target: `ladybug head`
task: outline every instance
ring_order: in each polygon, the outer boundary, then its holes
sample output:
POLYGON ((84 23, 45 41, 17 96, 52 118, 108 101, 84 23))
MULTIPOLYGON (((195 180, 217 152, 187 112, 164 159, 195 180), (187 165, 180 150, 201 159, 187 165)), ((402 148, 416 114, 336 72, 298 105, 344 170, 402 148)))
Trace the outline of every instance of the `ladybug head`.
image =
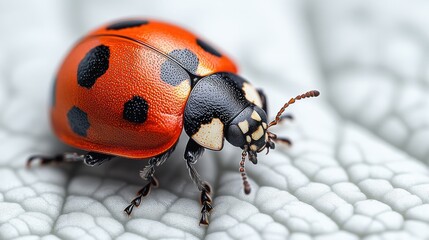
POLYGON ((244 163, 247 155, 250 161, 255 164, 257 163, 257 154, 267 148, 267 155, 269 150, 275 148, 275 142, 291 143, 287 139, 278 137, 273 133, 267 130, 270 128, 278 124, 286 116, 282 116, 283 113, 288 106, 303 98, 316 97, 319 95, 319 91, 314 90, 290 99, 287 103, 284 104, 277 114, 274 120, 267 124, 267 117, 266 112, 256 105, 250 105, 234 118, 227 127, 225 137, 233 145, 243 149, 241 162, 240 163, 240 171, 242 176, 245 194, 249 194, 251 190, 245 171, 244 163))

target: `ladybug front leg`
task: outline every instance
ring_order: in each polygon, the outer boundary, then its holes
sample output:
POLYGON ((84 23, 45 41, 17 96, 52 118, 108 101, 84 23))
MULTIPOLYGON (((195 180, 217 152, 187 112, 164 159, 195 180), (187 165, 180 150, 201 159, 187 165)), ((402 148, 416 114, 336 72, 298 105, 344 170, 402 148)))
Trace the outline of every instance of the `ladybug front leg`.
POLYGON ((54 163, 71 162, 83 162, 85 165, 90 166, 98 166, 114 157, 114 156, 110 155, 93 152, 88 152, 87 154, 81 155, 80 155, 76 153, 65 153, 52 156, 47 156, 37 155, 30 157, 27 161, 27 167, 31 166, 32 162, 37 161, 35 160, 40 161, 41 166, 42 165, 46 165, 54 163))
POLYGON ((201 193, 200 198, 200 202, 202 205, 201 214, 200 225, 209 225, 209 215, 213 208, 212 205, 211 192, 211 188, 208 183, 201 180, 200 176, 194 166, 197 161, 204 151, 204 148, 197 144, 191 137, 187 144, 185 152, 184 157, 186 161, 190 176, 192 180, 197 186, 201 193))
POLYGON ((155 167, 157 167, 163 164, 175 149, 176 145, 175 145, 166 152, 154 157, 149 160, 149 164, 142 170, 140 172, 140 177, 149 182, 142 188, 137 192, 137 195, 124 210, 125 213, 129 216, 132 212, 134 208, 135 207, 139 207, 142 200, 142 198, 146 197, 150 192, 153 186, 155 189, 159 184, 157 179, 156 179, 154 175, 155 171, 155 167))

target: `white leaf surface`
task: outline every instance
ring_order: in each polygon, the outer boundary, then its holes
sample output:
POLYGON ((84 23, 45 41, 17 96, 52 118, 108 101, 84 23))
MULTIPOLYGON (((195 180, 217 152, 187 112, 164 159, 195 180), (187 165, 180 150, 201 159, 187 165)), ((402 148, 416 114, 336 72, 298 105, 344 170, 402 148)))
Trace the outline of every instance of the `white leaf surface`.
POLYGON ((195 0, 177 1, 61 1, 49 0, 31 1, 0 1, 0 153, 0 239, 276 239, 429 239, 429 130, 429 112, 427 56, 429 5, 422 1, 366 1, 348 0, 302 1, 296 0, 263 2, 254 0, 203 2, 195 0), (291 97, 311 89, 321 89, 321 97, 300 102, 289 108, 296 120, 276 127, 276 134, 290 137, 294 143, 291 148, 279 146, 267 156, 260 155, 257 166, 248 165, 248 172, 253 189, 250 195, 244 195, 238 169, 240 151, 228 145, 220 153, 207 151, 198 164, 199 173, 214 187, 214 209, 209 228, 198 227, 200 208, 198 191, 189 179, 183 157, 185 137, 174 154, 157 172, 161 186, 149 195, 129 219, 122 211, 143 184, 137 172, 147 164, 143 161, 115 159, 99 167, 90 168, 79 164, 25 168, 25 160, 34 153, 51 154, 75 150, 60 144, 50 131, 48 112, 52 79, 61 60, 73 43, 89 30, 107 21, 127 16, 147 16, 174 22, 202 35, 229 53, 241 67, 242 74, 257 86, 263 87, 268 96, 271 116, 291 97))

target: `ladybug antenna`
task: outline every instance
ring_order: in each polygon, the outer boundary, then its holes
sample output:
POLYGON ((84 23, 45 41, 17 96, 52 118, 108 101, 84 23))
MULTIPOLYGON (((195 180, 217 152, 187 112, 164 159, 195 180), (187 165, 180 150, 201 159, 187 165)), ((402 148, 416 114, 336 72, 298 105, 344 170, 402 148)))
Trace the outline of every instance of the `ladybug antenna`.
POLYGON ((247 154, 247 147, 245 146, 242 153, 242 158, 240 162, 240 166, 239 170, 241 174, 244 188, 244 191, 246 195, 250 194, 251 190, 251 187, 248 181, 247 180, 247 176, 245 168, 245 161, 247 154))
POLYGON ((268 128, 269 128, 276 125, 281 121, 282 117, 281 117, 286 108, 297 101, 305 98, 316 97, 320 95, 319 91, 315 90, 313 90, 297 96, 295 98, 291 98, 288 102, 284 104, 277 114, 274 120, 269 123, 268 128))

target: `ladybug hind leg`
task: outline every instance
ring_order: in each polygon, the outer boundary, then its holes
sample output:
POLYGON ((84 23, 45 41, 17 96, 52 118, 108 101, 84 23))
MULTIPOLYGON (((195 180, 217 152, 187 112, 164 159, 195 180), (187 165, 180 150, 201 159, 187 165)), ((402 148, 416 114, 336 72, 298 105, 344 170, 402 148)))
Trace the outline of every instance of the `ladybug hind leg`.
POLYGON ((129 216, 132 212, 135 207, 139 207, 143 198, 149 195, 152 188, 156 188, 159 184, 158 181, 154 175, 155 173, 155 168, 163 164, 175 149, 175 145, 166 152, 154 157, 150 159, 148 165, 144 169, 140 171, 140 177, 145 180, 148 181, 146 185, 141 188, 137 193, 137 195, 123 211, 129 216))
POLYGON ((204 152, 204 148, 198 144, 191 138, 190 138, 187 144, 185 152, 184 157, 186 161, 190 177, 195 184, 198 188, 201 193, 200 196, 200 202, 202 206, 201 211, 201 218, 199 224, 207 226, 209 223, 209 216, 213 208, 212 203, 211 193, 212 193, 210 185, 206 182, 202 180, 200 176, 194 166, 199 158, 204 152))
POLYGON ((72 162, 83 162, 85 165, 90 166, 98 166, 114 157, 115 156, 94 152, 89 152, 86 154, 80 155, 76 153, 65 153, 52 156, 35 155, 35 156, 30 157, 27 161, 27 167, 30 167, 33 162, 35 161, 39 161, 41 165, 47 165, 55 163, 72 162))

